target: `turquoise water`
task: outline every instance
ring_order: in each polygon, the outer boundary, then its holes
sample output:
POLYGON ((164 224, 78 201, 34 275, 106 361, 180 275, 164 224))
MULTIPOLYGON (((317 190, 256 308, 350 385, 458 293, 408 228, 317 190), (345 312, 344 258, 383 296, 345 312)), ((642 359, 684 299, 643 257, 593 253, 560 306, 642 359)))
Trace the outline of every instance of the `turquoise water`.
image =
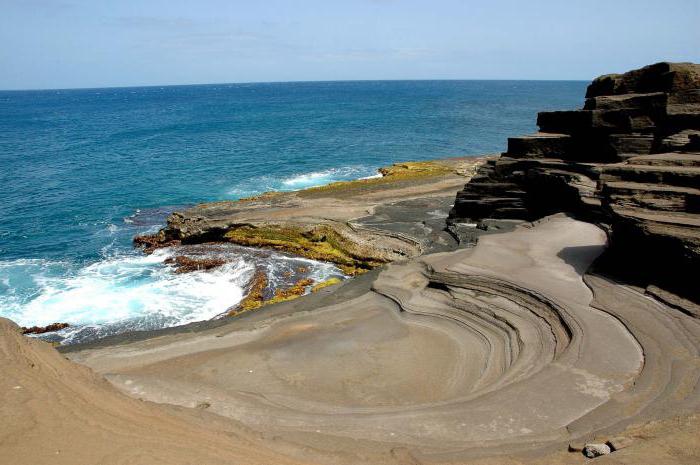
MULTIPOLYGON (((147 258, 131 248, 133 234, 157 229, 172 209, 200 202, 244 197, 269 190, 289 190, 374 175, 378 167, 401 161, 504 151, 507 136, 535 131, 536 111, 580 107, 585 82, 478 81, 281 83, 7 92, 0 92, 0 314, 25 325, 69 322, 76 327, 64 335, 72 342, 131 329, 155 328, 210 318, 237 302, 256 265, 274 270, 298 267, 300 263, 285 256, 242 249, 200 252, 234 254, 236 259, 215 273, 174 274, 164 260, 175 252, 168 250, 147 258)), ((327 264, 307 263, 318 280, 338 272, 327 264)))

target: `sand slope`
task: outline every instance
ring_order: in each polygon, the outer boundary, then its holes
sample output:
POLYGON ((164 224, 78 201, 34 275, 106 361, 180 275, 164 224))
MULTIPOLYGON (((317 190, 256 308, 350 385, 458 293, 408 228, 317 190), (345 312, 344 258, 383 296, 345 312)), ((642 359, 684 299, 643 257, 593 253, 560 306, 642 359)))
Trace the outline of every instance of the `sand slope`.
POLYGON ((68 361, 48 344, 21 336, 14 324, 5 319, 0 319, 0 445, 0 463, 6 465, 144 464, 228 464, 299 463, 267 451, 252 435, 246 436, 226 432, 231 424, 224 425, 212 416, 196 410, 186 411, 132 399, 116 391, 110 384, 87 368, 68 361))

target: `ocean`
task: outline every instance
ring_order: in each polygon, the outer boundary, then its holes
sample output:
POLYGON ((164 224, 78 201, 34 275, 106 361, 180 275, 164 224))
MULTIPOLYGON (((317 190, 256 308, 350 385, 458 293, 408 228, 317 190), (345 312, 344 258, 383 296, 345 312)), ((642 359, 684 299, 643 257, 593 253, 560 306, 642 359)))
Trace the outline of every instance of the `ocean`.
POLYGON ((394 162, 502 152, 508 136, 534 132, 537 111, 579 108, 586 81, 366 81, 358 82, 271 83, 30 91, 0 91, 0 315, 26 326, 65 322, 72 325, 55 336, 63 343, 75 343, 126 331, 162 328, 215 317, 239 301, 257 266, 265 267, 280 284, 302 266, 318 281, 341 274, 333 265, 235 246, 210 247, 188 252, 228 256, 228 264, 214 271, 176 274, 166 260, 179 252, 163 249, 148 257, 130 245, 133 235, 157 230, 171 211, 201 202, 240 198, 273 190, 292 190, 375 175, 378 168, 394 162))

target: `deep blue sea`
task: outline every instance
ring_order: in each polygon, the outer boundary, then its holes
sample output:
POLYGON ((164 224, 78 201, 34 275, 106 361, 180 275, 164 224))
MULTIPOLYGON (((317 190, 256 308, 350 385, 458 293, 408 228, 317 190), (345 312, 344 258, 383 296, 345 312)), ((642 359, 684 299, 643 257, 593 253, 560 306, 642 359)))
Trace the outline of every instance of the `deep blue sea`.
POLYGON ((157 230, 171 210, 200 202, 244 197, 270 190, 289 190, 375 175, 377 168, 393 162, 499 152, 505 149, 507 136, 534 132, 537 111, 581 107, 586 83, 554 81, 381 81, 357 82, 241 84, 33 91, 0 91, 0 314, 26 326, 68 321, 74 327, 63 332, 64 342, 74 342, 132 329, 151 329, 211 318, 237 302, 257 265, 277 272, 306 264, 318 280, 339 273, 332 265, 298 260, 283 255, 233 247, 203 254, 220 253, 236 258, 218 271, 177 274, 163 261, 176 252, 166 250, 147 257, 130 245, 133 234, 157 230))

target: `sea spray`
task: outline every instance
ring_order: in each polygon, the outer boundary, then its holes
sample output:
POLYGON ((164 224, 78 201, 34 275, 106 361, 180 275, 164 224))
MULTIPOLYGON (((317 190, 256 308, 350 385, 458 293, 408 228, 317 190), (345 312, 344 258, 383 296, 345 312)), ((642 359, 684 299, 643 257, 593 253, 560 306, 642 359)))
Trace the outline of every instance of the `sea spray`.
POLYGON ((257 268, 265 269, 273 288, 288 286, 301 276, 309 277, 315 281, 341 276, 341 272, 332 265, 284 255, 279 253, 223 244, 207 244, 160 249, 148 256, 135 253, 109 258, 72 270, 69 263, 19 260, 14 262, 0 262, 0 270, 3 276, 2 286, 14 291, 0 294, 0 303, 9 317, 22 326, 44 326, 58 321, 69 323, 70 327, 48 337, 63 343, 77 343, 126 331, 158 329, 215 318, 242 300, 245 288, 257 268), (166 263, 168 259, 179 255, 217 257, 226 261, 215 269, 176 274, 174 267, 166 263), (25 294, 16 292, 23 288, 19 283, 24 281, 25 294))

